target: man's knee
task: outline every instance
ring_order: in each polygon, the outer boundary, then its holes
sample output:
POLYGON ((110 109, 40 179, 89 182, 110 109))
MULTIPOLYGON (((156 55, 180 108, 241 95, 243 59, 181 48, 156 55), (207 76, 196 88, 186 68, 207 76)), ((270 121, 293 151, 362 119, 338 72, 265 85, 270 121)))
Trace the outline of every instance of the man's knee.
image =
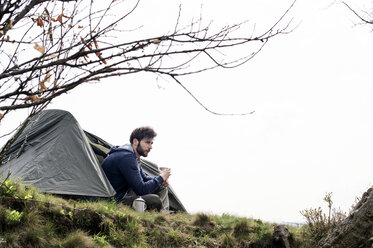
POLYGON ((161 186, 158 191, 157 194, 160 196, 164 195, 168 195, 168 187, 165 187, 161 186))
POLYGON ((142 197, 145 201, 148 210, 156 210, 160 211, 162 208, 162 203, 160 198, 159 195, 153 194, 143 195, 142 197))

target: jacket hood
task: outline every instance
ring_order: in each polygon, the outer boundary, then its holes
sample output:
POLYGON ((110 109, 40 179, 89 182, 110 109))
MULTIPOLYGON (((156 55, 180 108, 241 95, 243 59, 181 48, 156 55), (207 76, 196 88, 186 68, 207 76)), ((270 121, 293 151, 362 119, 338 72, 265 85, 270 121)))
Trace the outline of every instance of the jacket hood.
POLYGON ((123 151, 127 151, 133 153, 134 153, 133 146, 132 148, 131 144, 124 144, 126 145, 118 146, 114 146, 110 148, 109 154, 111 154, 115 152, 123 151))

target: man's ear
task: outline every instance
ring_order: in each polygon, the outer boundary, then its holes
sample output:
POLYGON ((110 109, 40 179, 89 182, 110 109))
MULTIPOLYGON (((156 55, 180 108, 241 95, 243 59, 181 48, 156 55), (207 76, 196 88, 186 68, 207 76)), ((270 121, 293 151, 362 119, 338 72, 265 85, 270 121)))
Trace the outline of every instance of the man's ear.
POLYGON ((138 141, 135 137, 133 140, 133 144, 137 147, 139 142, 138 141))

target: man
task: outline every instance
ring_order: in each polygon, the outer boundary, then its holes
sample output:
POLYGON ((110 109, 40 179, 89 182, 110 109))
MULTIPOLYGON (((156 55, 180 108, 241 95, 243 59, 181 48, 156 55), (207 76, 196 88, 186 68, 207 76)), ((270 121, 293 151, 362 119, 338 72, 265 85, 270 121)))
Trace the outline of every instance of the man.
POLYGON ((109 154, 102 163, 102 167, 111 184, 116 192, 115 196, 116 200, 126 205, 132 206, 133 201, 140 196, 145 200, 148 209, 156 209, 163 212, 168 212, 169 208, 168 189, 167 191, 168 179, 171 174, 170 169, 160 171, 158 176, 154 177, 149 176, 143 172, 140 161, 141 156, 146 157, 151 150, 152 149, 153 141, 157 134, 151 127, 141 127, 134 130, 130 137, 130 143, 122 146, 115 146, 110 149, 109 154))

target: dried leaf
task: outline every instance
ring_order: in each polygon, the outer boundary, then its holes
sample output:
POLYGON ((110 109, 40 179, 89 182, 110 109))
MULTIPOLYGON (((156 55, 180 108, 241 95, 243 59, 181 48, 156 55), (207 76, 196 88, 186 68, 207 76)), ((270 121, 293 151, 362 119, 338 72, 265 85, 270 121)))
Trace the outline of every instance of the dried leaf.
POLYGON ((4 38, 4 41, 9 41, 10 40, 10 36, 8 34, 6 38, 4 38))
POLYGON ((154 40, 153 41, 154 44, 159 44, 160 42, 160 40, 158 39, 156 39, 154 40))
POLYGON ((95 52, 95 53, 101 61, 105 64, 107 64, 106 60, 102 58, 102 53, 100 52, 95 52))
POLYGON ((4 116, 4 115, 0 113, 0 121, 4 116))
POLYGON ((68 18, 68 16, 67 16, 62 13, 57 17, 56 21, 59 21, 62 25, 62 17, 68 18))
POLYGON ((82 25, 78 25, 78 28, 81 29, 84 27, 82 25))
POLYGON ((35 49, 41 53, 44 54, 45 52, 45 47, 44 46, 40 46, 36 43, 35 42, 34 49, 35 49))
POLYGON ((50 82, 50 80, 51 76, 49 71, 47 68, 47 73, 45 77, 44 82, 50 82))
POLYGON ((12 19, 11 18, 8 22, 7 27, 6 25, 7 29, 12 29, 13 27, 14 20, 12 19))
POLYGON ((58 21, 54 18, 52 18, 50 19, 54 22, 56 22, 58 21))
POLYGON ((68 27, 71 28, 73 26, 70 24, 68 24, 68 27))
POLYGON ((61 14, 57 17, 56 21, 59 21, 62 25, 62 20, 63 14, 61 14))
POLYGON ((40 102, 41 99, 36 95, 32 95, 34 96, 31 96, 31 100, 35 102, 40 102))
POLYGON ((48 89, 45 85, 44 80, 43 82, 39 82, 40 88, 39 92, 41 93, 48 90, 48 89))
POLYGON ((96 49, 98 49, 98 43, 96 39, 97 38, 93 38, 93 39, 96 49))
POLYGON ((56 54, 52 54, 51 53, 50 58, 52 58, 52 59, 57 57, 57 55, 56 54))
POLYGON ((36 95, 29 95, 31 96, 27 96, 25 99, 26 101, 30 100, 34 102, 40 102, 41 99, 36 95))
POLYGON ((3 36, 4 32, 3 30, 2 30, 0 30, 0 34, 2 34, 3 36))
POLYGON ((39 16, 37 19, 37 26, 42 27, 44 27, 44 25, 43 21, 39 16))

